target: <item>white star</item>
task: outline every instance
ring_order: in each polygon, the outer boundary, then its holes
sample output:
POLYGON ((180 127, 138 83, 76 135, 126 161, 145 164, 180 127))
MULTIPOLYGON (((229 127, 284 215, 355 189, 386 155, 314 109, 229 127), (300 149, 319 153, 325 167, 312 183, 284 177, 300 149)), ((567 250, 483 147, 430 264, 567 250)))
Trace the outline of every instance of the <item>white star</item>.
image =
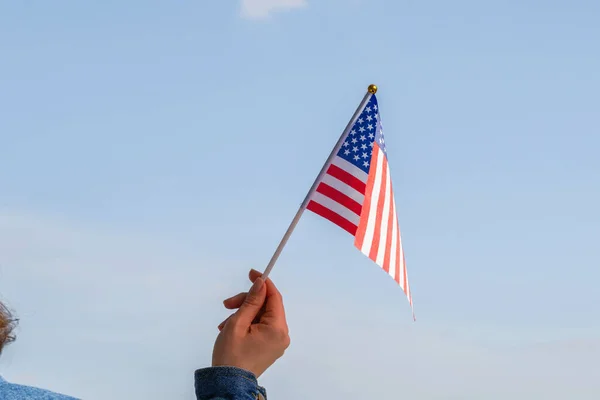
POLYGON ((357 146, 356 146, 354 147, 353 147, 352 151, 356 153, 357 151, 358 153, 358 149, 359 150, 357 146))
POLYGON ((359 130, 362 134, 363 131, 364 133, 366 129, 364 127, 360 127, 359 130))
POLYGON ((383 144, 384 142, 384 141, 382 136, 379 140, 380 144, 383 144))
POLYGON ((368 161, 364 161, 363 164, 364 167, 368 167, 369 166, 369 162, 368 161))
POLYGON ((368 115, 367 117, 367 121, 370 121, 368 122, 372 121, 373 117, 370 116, 372 115, 368 115))
POLYGON ((350 150, 346 149, 344 152, 345 155, 349 155, 350 154, 350 150))
POLYGON ((351 142, 354 144, 355 144, 359 141, 355 138, 352 138, 351 142))
POLYGON ((355 155, 354 158, 355 161, 357 161, 361 158, 357 155, 355 155))
POLYGON ((366 113, 370 113, 372 109, 370 108, 372 107, 367 107, 364 109, 368 112, 366 113))
POLYGON ((368 136, 370 138, 368 139, 373 139, 374 137, 374 135, 371 131, 368 136))
POLYGON ((363 150, 366 150, 367 149, 367 145, 363 143, 361 146, 362 151, 363 150))
POLYGON ((373 108, 375 110, 379 109, 378 108, 377 105, 374 105, 373 108))
POLYGON ((358 124, 363 124, 364 121, 363 118, 359 118, 358 122, 360 123, 358 124))
POLYGON ((347 142, 346 140, 343 144, 344 148, 345 147, 349 146, 348 140, 347 142))
POLYGON ((362 156, 363 158, 367 158, 368 157, 368 153, 364 152, 362 156))
POLYGON ((370 130, 373 130, 374 128, 372 124, 369 124, 367 128, 370 130))
POLYGON ((374 143, 375 142, 370 142, 370 144, 369 144, 371 148, 373 147, 374 143))
POLYGON ((375 119, 379 120, 377 119, 379 119, 379 114, 375 114, 375 119))
POLYGON ((350 135, 355 135, 356 134, 356 130, 353 129, 350 133, 352 134, 350 135))
POLYGON ((365 141, 366 140, 366 136, 365 135, 361 135, 360 138, 361 141, 365 141))

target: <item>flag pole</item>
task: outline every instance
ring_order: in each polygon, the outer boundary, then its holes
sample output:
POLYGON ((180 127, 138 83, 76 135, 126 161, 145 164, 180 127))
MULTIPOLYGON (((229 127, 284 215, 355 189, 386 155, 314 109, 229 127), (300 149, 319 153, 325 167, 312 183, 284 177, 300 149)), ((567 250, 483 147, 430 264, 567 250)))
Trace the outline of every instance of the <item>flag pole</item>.
POLYGON ((275 251, 264 272, 262 278, 266 280, 272 270, 282 251, 294 230, 305 210, 312 195, 316 189, 318 184, 329 167, 333 159, 340 149, 343 143, 345 138, 373 95, 377 92, 377 85, 371 84, 368 88, 367 92, 341 135, 307 194, 279 244, 275 251))

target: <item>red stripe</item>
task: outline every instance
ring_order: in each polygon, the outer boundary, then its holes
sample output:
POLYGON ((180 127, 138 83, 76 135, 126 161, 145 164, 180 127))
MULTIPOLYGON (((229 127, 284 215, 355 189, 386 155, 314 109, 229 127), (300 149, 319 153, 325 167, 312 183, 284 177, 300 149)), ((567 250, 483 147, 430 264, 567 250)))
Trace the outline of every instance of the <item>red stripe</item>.
POLYGON ((356 234, 357 226, 343 217, 318 203, 311 200, 308 205, 307 209, 327 219, 353 235, 356 234))
MULTIPOLYGON (((387 185, 387 163, 384 157, 381 171, 375 171, 381 173, 381 184, 379 196, 377 205, 376 214, 373 242, 371 246, 369 257, 374 261, 376 261, 378 253, 381 236, 381 225, 387 185)), ((373 150, 379 152, 378 148, 373 150)))
POLYGON ((363 209, 364 213, 361 213, 360 219, 355 239, 355 246, 362 251, 363 244, 369 217, 369 213, 371 209, 371 200, 375 179, 375 172, 377 164, 379 152, 373 149, 372 156, 370 162, 372 167, 369 172, 365 190, 365 196, 363 204, 363 209))
POLYGON ((392 244, 393 223, 394 219, 394 209, 395 207, 391 182, 390 183, 390 205, 388 217, 387 228, 386 244, 385 249, 384 259, 382 267, 388 274, 390 269, 390 263, 392 244))
POLYGON ((328 197, 347 208, 356 214, 360 216, 362 205, 351 198, 345 194, 325 183, 321 182, 317 187, 316 191, 328 197))
POLYGON ((364 194, 367 185, 355 176, 337 166, 332 164, 328 169, 326 173, 345 183, 359 192, 359 193, 364 194))

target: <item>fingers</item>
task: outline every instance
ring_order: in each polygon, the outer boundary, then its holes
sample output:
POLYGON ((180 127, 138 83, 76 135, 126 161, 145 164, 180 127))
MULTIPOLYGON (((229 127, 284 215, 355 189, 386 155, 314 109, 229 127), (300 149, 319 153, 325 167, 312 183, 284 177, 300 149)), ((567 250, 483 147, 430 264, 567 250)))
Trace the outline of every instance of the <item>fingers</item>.
MULTIPOLYGON (((243 303, 246 296, 247 296, 247 292, 242 292, 227 299, 223 301, 224 305, 227 309, 236 309, 240 307, 243 303)), ((278 290, 270 279, 267 279, 266 283, 267 287, 267 297, 276 296, 281 297, 281 296, 278 290)), ((261 277, 261 273, 253 269, 249 272, 249 279, 253 282, 259 277, 261 277)))
MULTIPOLYGON (((264 317, 273 322, 280 323, 285 323, 285 311, 281 294, 271 279, 267 279, 265 283, 267 287, 265 310, 264 317)), ((252 269, 249 274, 250 280, 254 282, 257 279, 263 275, 260 272, 252 269)))
MULTIPOLYGON (((254 269, 251 269, 249 273, 249 277, 251 281, 253 281, 257 278, 262 276, 262 273, 254 269)), ((267 281, 271 280, 268 277, 267 281)))
POLYGON ((236 309, 240 307, 243 303, 247 295, 247 292, 242 292, 223 301, 224 306, 228 309, 236 309))
POLYGON ((231 315, 228 317, 218 325, 218 330, 221 331, 222 331, 226 324, 230 319, 233 316, 231 315))
POLYGON ((257 278, 254 282, 253 286, 245 297, 243 302, 236 313, 234 314, 235 318, 235 323, 245 328, 248 328, 259 313, 265 302, 267 294, 267 290, 266 286, 261 278, 257 278))
MULTIPOLYGON (((271 279, 267 279, 264 283, 266 290, 265 299, 258 312, 255 312, 256 307, 251 307, 252 311, 249 315, 254 313, 254 317, 251 321, 251 324, 260 322, 272 325, 278 325, 283 329, 287 331, 287 324, 285 316, 285 311, 281 294, 271 279)), ((248 293, 243 292, 226 299, 223 303, 227 309, 236 309, 241 308, 247 301, 248 293)), ((256 282, 263 275, 259 271, 252 269, 249 274, 249 277, 252 282, 256 282)), ((222 330, 226 323, 231 317, 229 317, 219 325, 219 330, 222 330)), ((249 325, 247 322, 249 317, 243 318, 243 324, 249 325)), ((248 303, 254 300, 248 299, 248 303)))
MULTIPOLYGON (((277 288, 270 278, 266 278, 268 279, 265 281, 267 288, 267 296, 274 295, 274 294, 280 296, 282 296, 281 295, 277 288)), ((251 269, 249 273, 249 278, 253 283, 257 278, 262 277, 262 273, 253 269, 251 269)))
MULTIPOLYGON (((286 319, 282 296, 281 294, 275 285, 270 279, 266 279, 265 286, 267 286, 267 290, 265 304, 263 308, 264 312, 260 319, 260 323, 270 326, 276 330, 280 335, 285 350, 290 345, 289 331, 286 319)), ((252 269, 249 274, 250 281, 254 281, 260 277, 263 277, 261 273, 253 269, 252 269)))

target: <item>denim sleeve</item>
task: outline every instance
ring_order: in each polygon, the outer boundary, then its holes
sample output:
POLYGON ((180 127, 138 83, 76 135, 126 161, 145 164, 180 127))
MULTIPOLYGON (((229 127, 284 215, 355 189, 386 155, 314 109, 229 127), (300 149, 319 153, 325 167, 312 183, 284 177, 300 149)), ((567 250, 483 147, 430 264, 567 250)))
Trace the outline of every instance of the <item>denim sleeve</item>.
POLYGON ((197 400, 266 400, 266 393, 265 389, 259 386, 256 378, 251 372, 235 367, 212 367, 208 368, 200 369, 195 372, 195 389, 197 400))

